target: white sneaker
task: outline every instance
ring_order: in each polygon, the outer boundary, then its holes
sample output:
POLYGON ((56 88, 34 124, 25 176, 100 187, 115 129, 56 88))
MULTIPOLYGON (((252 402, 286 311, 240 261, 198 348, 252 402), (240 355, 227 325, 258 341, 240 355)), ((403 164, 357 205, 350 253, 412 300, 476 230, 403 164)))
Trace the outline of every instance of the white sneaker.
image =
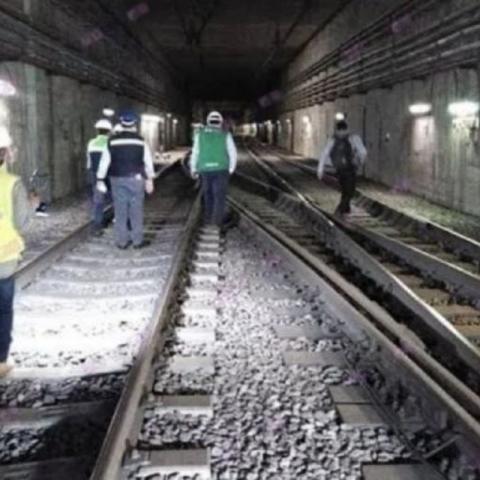
POLYGON ((6 377, 11 371, 13 368, 13 366, 5 362, 1 362, 0 365, 0 378, 6 377))

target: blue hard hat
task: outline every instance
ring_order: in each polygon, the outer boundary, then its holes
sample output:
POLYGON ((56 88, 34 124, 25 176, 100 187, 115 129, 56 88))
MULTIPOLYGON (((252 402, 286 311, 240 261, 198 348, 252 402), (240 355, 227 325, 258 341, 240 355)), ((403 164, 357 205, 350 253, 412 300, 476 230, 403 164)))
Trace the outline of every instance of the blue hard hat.
POLYGON ((133 111, 124 111, 120 113, 119 118, 122 125, 122 126, 129 127, 135 126, 139 121, 139 118, 137 114, 133 111))

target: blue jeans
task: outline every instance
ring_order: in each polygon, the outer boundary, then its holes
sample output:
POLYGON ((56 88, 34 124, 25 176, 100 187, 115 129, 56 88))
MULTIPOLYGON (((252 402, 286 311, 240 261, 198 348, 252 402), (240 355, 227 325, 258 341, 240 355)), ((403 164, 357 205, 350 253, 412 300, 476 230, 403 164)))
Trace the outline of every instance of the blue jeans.
POLYGON ((0 362, 5 362, 8 357, 11 341, 11 335, 13 324, 13 302, 15 289, 13 276, 5 279, 0 279, 0 362))
POLYGON ((121 247, 126 246, 130 240, 137 246, 142 244, 144 237, 143 228, 144 216, 145 183, 143 178, 138 179, 134 177, 111 177, 112 192, 113 198, 115 221, 114 231, 116 244, 121 247), (128 229, 128 222, 132 228, 130 233, 128 229))
POLYGON ((203 197, 205 222, 214 224, 218 226, 222 225, 224 219, 226 207, 226 201, 229 179, 229 171, 221 171, 219 172, 208 172, 200 174, 202 186, 202 191, 203 197))

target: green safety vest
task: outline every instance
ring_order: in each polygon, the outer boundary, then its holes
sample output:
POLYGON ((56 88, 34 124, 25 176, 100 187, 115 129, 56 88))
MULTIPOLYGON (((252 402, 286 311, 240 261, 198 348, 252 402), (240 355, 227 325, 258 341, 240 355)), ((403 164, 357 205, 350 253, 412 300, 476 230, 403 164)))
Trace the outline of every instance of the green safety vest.
POLYGON ((198 133, 199 156, 197 164, 197 170, 201 173, 221 171, 228 171, 230 162, 227 147, 227 133, 217 128, 207 128, 200 129, 198 133))

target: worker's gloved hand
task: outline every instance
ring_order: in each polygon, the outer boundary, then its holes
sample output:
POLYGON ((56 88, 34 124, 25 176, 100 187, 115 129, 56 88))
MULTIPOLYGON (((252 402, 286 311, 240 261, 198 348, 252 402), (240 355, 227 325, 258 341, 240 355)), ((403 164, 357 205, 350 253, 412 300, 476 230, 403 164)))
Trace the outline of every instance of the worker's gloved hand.
POLYGON ((105 194, 106 194, 108 190, 106 185, 104 181, 100 180, 97 180, 96 187, 96 188, 100 193, 105 194))
POLYGON ((192 174, 191 175, 194 180, 196 180, 200 177, 199 176, 198 172, 192 172, 192 174))
POLYGON ((145 182, 145 189, 146 193, 150 195, 154 193, 154 184, 153 179, 147 179, 145 182))

